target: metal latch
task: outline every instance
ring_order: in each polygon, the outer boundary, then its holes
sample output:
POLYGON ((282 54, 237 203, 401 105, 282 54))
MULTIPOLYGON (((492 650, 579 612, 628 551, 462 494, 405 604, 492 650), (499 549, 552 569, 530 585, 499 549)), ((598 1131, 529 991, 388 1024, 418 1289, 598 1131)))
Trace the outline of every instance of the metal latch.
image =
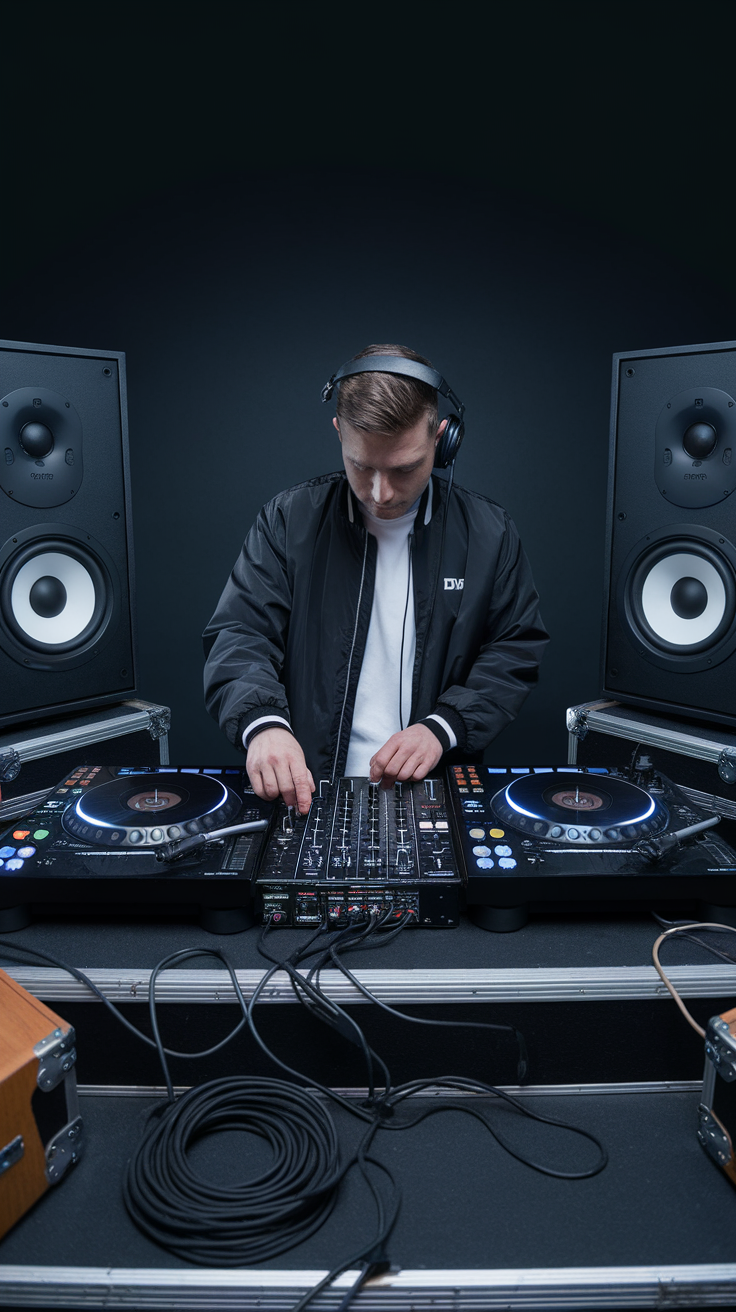
POLYGON ((728 1165, 732 1155, 731 1144, 728 1136, 709 1108, 702 1104, 698 1108, 699 1118, 698 1139, 710 1156, 721 1166, 728 1165))
POLYGON ((33 1050, 39 1061, 39 1067, 37 1075, 37 1085, 43 1092, 48 1092, 57 1086, 76 1062, 75 1033, 73 1026, 64 1031, 57 1029, 36 1044, 33 1050))
POLYGON ((588 731, 587 723, 588 713, 586 709, 582 707, 572 707, 567 710, 566 720, 568 732, 570 733, 580 741, 584 739, 588 731))
POLYGON ((152 706, 148 708, 149 718, 149 733, 152 740, 156 741, 165 736, 169 733, 171 724, 171 713, 170 709, 162 706, 152 706))
POLYGON ((50 1184, 54 1184, 59 1181, 71 1165, 77 1162, 81 1155, 83 1143, 83 1124, 81 1116, 77 1116, 63 1127, 48 1143, 45 1150, 46 1162, 46 1176, 50 1184))
POLYGON ((732 1034, 728 1025, 720 1016, 710 1017, 706 1028, 705 1055, 712 1063, 724 1081, 729 1082, 736 1080, 736 1037, 732 1034))
POLYGON ((0 1150, 0 1177, 13 1165, 23 1157, 24 1153, 24 1141, 21 1135, 18 1135, 0 1150))
POLYGON ((9 783, 14 781, 19 775, 21 768, 21 758, 19 754, 14 748, 9 751, 0 752, 0 783, 9 783))
POLYGON ((731 784, 736 783, 736 748, 727 747, 722 750, 718 759, 717 768, 719 777, 724 783, 731 784))

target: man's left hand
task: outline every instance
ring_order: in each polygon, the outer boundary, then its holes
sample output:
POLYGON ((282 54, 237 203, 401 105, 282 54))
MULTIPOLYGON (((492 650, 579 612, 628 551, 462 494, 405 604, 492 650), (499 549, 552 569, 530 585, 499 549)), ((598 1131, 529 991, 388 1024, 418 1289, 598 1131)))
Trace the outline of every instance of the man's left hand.
POLYGON ((443 754, 443 747, 436 735, 424 725, 416 724, 392 735, 370 761, 370 782, 382 781, 384 788, 392 787, 396 781, 404 782, 421 780, 435 768, 443 754))

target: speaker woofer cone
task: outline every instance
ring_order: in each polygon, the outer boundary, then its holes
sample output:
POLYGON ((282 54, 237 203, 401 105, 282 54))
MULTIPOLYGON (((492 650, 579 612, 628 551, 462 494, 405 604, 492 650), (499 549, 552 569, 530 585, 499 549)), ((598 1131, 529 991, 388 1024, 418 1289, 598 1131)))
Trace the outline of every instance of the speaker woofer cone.
POLYGON ((38 668, 68 668, 90 658, 109 637, 116 626, 118 589, 115 568, 100 544, 69 526, 46 525, 25 531, 3 548, 0 554, 0 644, 14 659, 38 668))
POLYGON ((736 647, 736 551, 727 540, 702 527, 681 525, 653 533, 639 543, 629 555, 623 568, 620 601, 627 623, 627 635, 640 654, 664 668, 692 672, 723 661, 736 647))

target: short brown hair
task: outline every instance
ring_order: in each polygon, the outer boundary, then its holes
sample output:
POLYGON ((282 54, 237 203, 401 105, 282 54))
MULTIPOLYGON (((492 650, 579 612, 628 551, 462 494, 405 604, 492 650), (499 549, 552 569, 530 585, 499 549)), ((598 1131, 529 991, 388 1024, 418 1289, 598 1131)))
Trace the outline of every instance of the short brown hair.
MULTIPOLYGON (((396 435, 416 425, 422 417, 426 416, 429 429, 433 434, 437 427, 438 406, 436 390, 426 383, 398 375, 370 371, 344 378, 337 386, 336 412, 338 421, 343 419, 353 427, 366 432, 396 435)), ((373 355, 387 355, 400 356, 433 367, 428 360, 409 348, 395 344, 371 344, 351 358, 356 360, 373 355)))

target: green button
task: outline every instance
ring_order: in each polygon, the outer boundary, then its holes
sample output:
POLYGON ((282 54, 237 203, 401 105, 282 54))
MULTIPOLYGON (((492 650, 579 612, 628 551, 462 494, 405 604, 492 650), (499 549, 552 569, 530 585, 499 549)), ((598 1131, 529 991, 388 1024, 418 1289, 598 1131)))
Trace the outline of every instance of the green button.
POLYGON ((33 839, 40 841, 44 839, 49 836, 49 831, 43 828, 36 830, 33 834, 33 839))

